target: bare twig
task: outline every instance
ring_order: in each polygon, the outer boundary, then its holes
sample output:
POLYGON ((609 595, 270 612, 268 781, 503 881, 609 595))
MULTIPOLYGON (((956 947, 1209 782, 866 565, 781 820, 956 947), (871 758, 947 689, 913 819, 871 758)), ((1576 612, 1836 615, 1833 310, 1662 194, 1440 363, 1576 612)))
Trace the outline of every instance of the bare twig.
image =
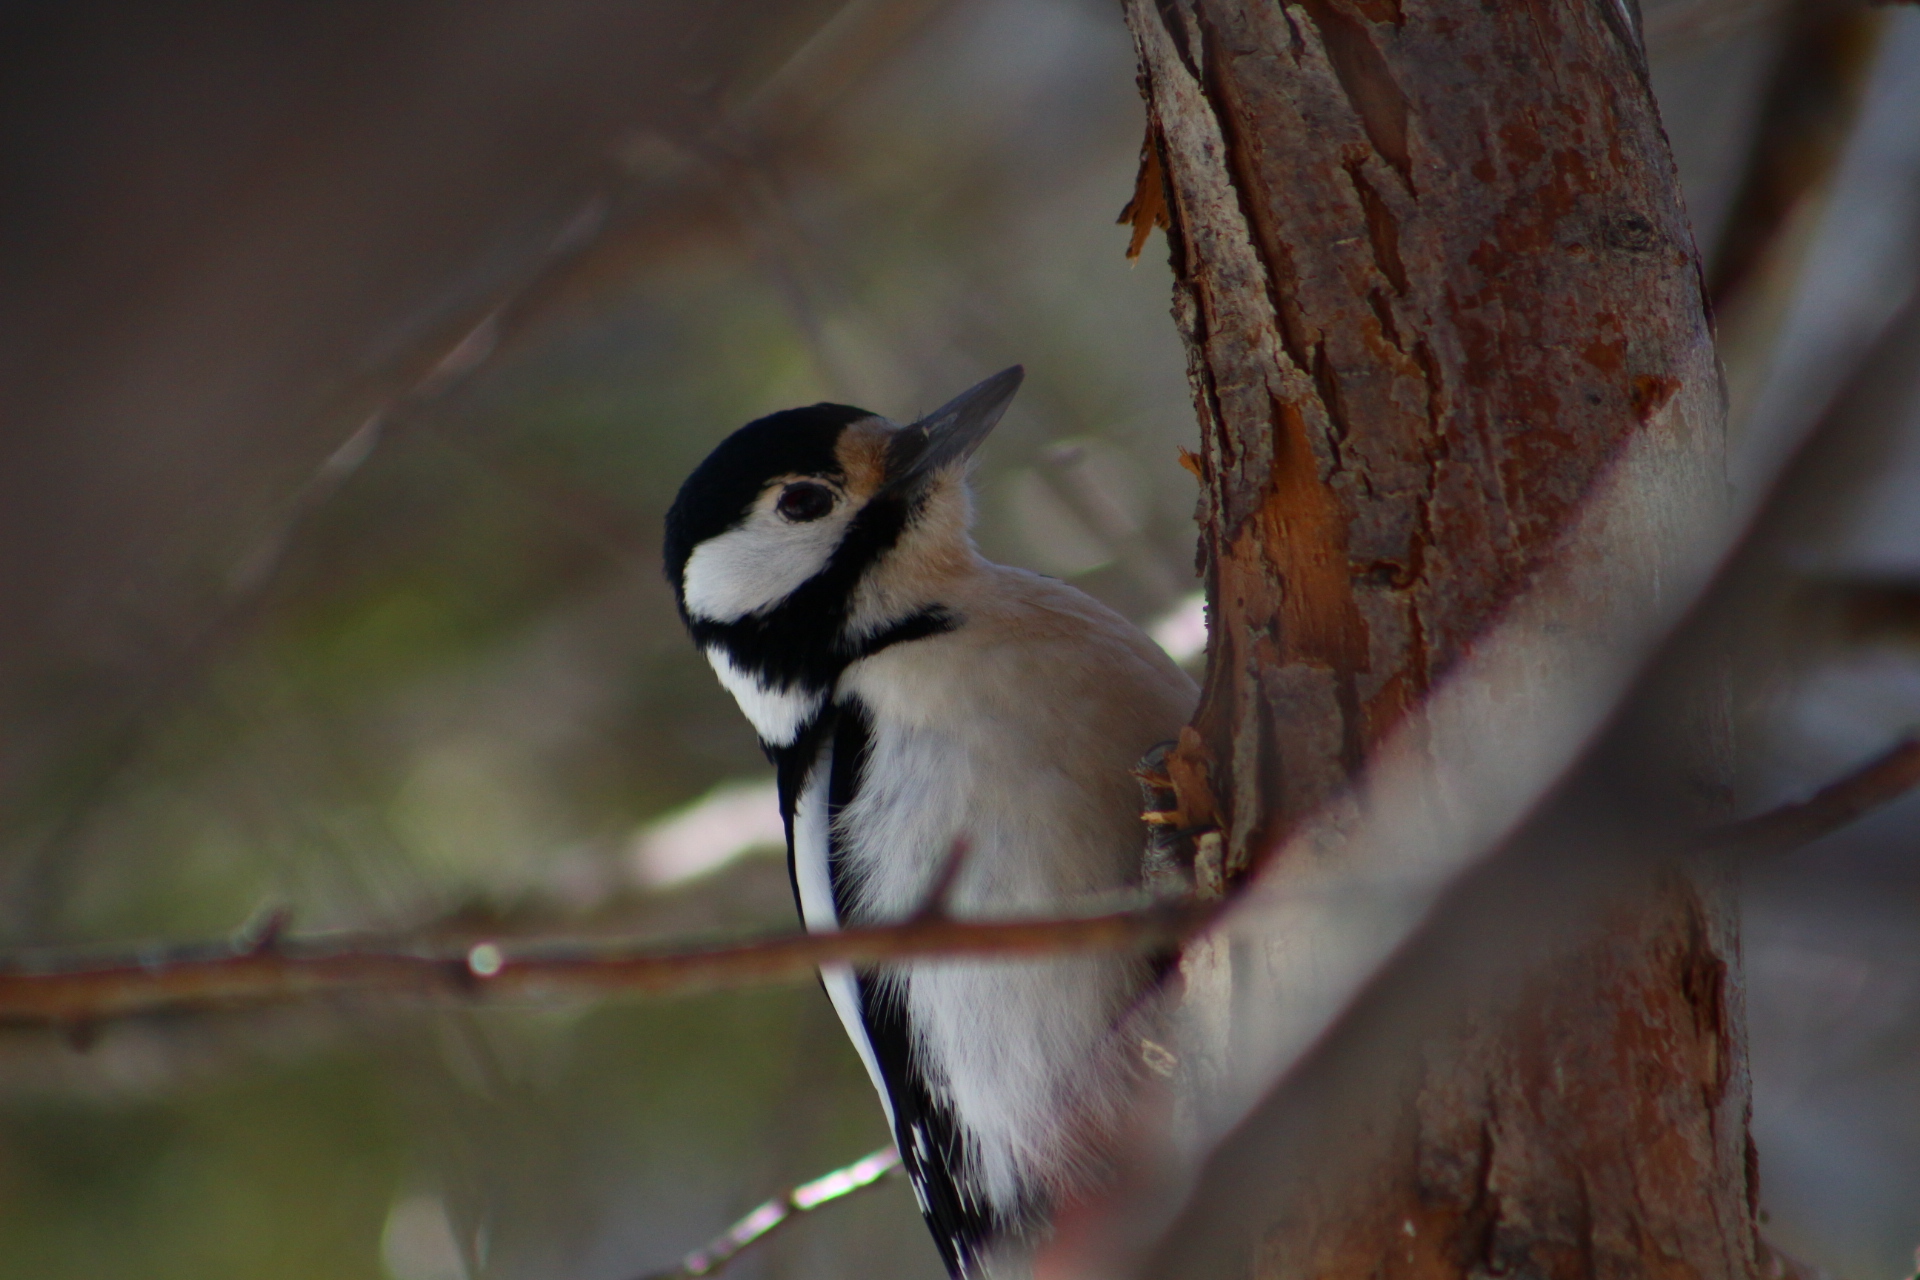
POLYGON ((301 998, 369 994, 463 1000, 484 997, 544 998, 676 993, 801 979, 823 963, 869 963, 923 956, 1015 956, 1101 950, 1152 949, 1175 945, 1212 919, 1219 904, 1162 904, 1092 916, 1024 921, 964 922, 938 918, 824 934, 791 934, 726 945, 663 948, 656 945, 587 945, 565 940, 484 942, 452 955, 399 944, 323 944, 286 940, 271 948, 220 946, 157 948, 131 954, 17 959, 0 971, 0 1021, 73 1024, 188 1007, 242 1005, 301 998))
POLYGON ((1748 856, 1787 852, 1842 828, 1920 785, 1920 739, 1909 738, 1802 802, 1784 805, 1761 815, 1716 829, 1698 843, 1704 852, 1736 852, 1748 856))
MULTIPOLYGON (((1013 921, 963 921, 926 913, 902 923, 818 934, 791 934, 721 945, 586 944, 561 938, 486 941, 453 954, 399 941, 320 942, 248 933, 236 943, 153 948, 132 953, 19 955, 0 967, 0 1022, 86 1026, 108 1019, 186 1008, 221 1007, 330 996, 373 995, 437 999, 594 997, 678 993, 801 979, 825 963, 869 964, 915 957, 1009 957, 1105 950, 1147 950, 1177 946, 1212 923, 1234 899, 1166 903, 1089 916, 1013 921)), ((1806 800, 1708 833, 1691 843, 1698 852, 1773 854, 1804 845, 1920 786, 1920 741, 1906 741, 1806 800)))
POLYGON ((890 1147, 773 1197, 743 1217, 725 1232, 684 1257, 676 1267, 648 1274, 641 1280, 679 1280, 713 1275, 725 1269, 740 1253, 762 1241, 796 1217, 876 1185, 900 1169, 899 1155, 890 1147))
POLYGON ((1873 63, 1883 21, 1865 6, 1837 5, 1801 0, 1785 25, 1783 51, 1758 108, 1758 126, 1740 188, 1708 271, 1710 294, 1717 309, 1727 310, 1781 249, 1797 210, 1828 185, 1841 160, 1873 63))
POLYGON ((955 838, 942 861, 936 869, 920 905, 909 919, 913 921, 922 921, 951 918, 950 905, 953 891, 970 851, 969 839, 964 834, 955 838))

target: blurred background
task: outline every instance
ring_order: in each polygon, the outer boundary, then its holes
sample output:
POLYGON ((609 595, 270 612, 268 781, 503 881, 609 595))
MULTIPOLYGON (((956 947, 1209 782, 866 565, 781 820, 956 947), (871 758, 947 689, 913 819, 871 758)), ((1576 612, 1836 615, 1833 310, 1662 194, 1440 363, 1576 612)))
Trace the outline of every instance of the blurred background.
MULTIPOLYGON (((989 556, 1072 579, 1191 659, 1203 637, 1193 595, 1192 481, 1176 458, 1195 433, 1159 237, 1132 266, 1115 216, 1131 194, 1143 125, 1127 32, 1110 0, 430 0, 310 6, 234 2, 188 6, 10 4, 0 17, 0 939, 6 947, 223 938, 286 911, 296 931, 397 930, 454 941, 520 930, 696 935, 790 923, 769 774, 746 726, 683 637, 657 566, 660 520, 682 477, 728 430, 769 410, 831 398, 905 419, 1016 360, 1029 379, 978 470, 979 538, 989 556)), ((647 1003, 437 1013, 371 1002, 121 1022, 78 1036, 0 1028, 0 1277, 628 1278, 667 1264, 771 1193, 885 1144, 879 1109, 820 992, 802 986, 647 1003)), ((1740 483, 1864 379, 1882 424, 1871 480, 1789 556, 1796 606, 1743 688, 1745 804, 1793 798, 1920 722, 1920 354, 1908 305, 1920 219, 1920 11, 1767 0, 1645 0, 1656 87, 1719 303, 1740 483)), ((1920 804, 1915 801, 1749 876, 1747 951, 1764 1202, 1781 1243, 1844 1276, 1908 1275, 1920 1231, 1920 804)), ((937 1259, 899 1182, 807 1219, 737 1265, 742 1277, 938 1276, 937 1259)))

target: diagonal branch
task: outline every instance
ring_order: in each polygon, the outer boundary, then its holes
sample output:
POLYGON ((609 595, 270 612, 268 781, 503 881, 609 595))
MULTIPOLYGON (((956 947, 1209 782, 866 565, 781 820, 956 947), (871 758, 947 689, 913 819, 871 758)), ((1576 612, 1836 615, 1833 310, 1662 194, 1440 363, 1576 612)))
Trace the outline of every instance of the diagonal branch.
MULTIPOLYGON (((1165 903, 1095 915, 1015 921, 963 921, 926 914, 906 922, 820 934, 790 934, 720 945, 588 944, 562 939, 502 939, 455 952, 430 950, 398 940, 311 941, 285 938, 273 930, 243 945, 155 947, 131 953, 16 956, 0 967, 0 1022, 75 1025, 172 1010, 239 1006, 318 997, 375 996, 463 1002, 482 998, 548 999, 659 995, 801 980, 825 963, 869 964, 923 957, 1013 957, 1111 950, 1151 950, 1176 946, 1211 925, 1234 899, 1165 903)), ((1908 739, 1804 801, 1708 832, 1687 846, 1705 854, 1765 855, 1790 850, 1827 835, 1920 785, 1920 741, 1908 739)))
POLYGON ((1844 827, 1920 785, 1920 738, 1908 738, 1844 777, 1824 787, 1804 802, 1786 804, 1759 816, 1715 829, 1696 843, 1700 852, 1737 852, 1747 857, 1788 852, 1844 827))
POLYGON ((710 1242, 686 1255, 674 1268, 648 1274, 643 1280, 679 1280, 714 1275, 725 1269, 741 1252, 756 1245, 801 1214, 810 1212, 876 1185, 901 1168, 898 1154, 890 1147, 872 1153, 855 1162, 768 1199, 710 1242))

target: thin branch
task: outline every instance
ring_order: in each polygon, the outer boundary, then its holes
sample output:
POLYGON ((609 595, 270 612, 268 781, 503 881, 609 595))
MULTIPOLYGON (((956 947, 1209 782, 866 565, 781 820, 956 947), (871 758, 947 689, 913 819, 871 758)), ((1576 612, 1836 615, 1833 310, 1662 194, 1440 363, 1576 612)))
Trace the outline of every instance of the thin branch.
POLYGON ((964 834, 955 838, 931 880, 920 905, 908 919, 912 921, 921 921, 951 918, 950 906, 953 890, 970 852, 970 842, 964 834))
POLYGON ((1784 805, 1761 815, 1716 829, 1700 840, 1697 846, 1702 852, 1737 852, 1745 856, 1761 856, 1791 851, 1838 830, 1920 786, 1920 739, 1909 738, 1802 802, 1784 805))
POLYGON ((1815 0, 1799 0, 1783 27, 1782 53, 1757 108, 1757 126, 1741 182, 1708 270, 1709 292, 1716 310, 1727 311, 1781 250, 1797 211, 1829 184, 1848 142, 1880 40, 1882 19, 1864 6, 1831 5, 1815 0))
POLYGON ((823 934, 786 934, 734 944, 703 946, 611 945, 559 940, 480 943, 453 955, 397 944, 323 944, 283 939, 272 945, 163 947, 111 956, 20 958, 0 970, 0 1022, 80 1023, 195 1006, 228 1006, 328 996, 371 995, 454 999, 583 997, 680 993, 804 979, 823 963, 869 963, 928 956, 1008 957, 1101 950, 1141 950, 1174 946, 1213 919, 1220 904, 1180 903, 1080 917, 1023 921, 966 922, 937 918, 823 934))
MULTIPOLYGON (((228 1007, 304 998, 370 995, 468 1001, 481 998, 533 999, 657 995, 801 980, 825 963, 869 964, 928 957, 1012 957, 1110 950, 1149 950, 1177 946, 1212 923, 1234 899, 1166 903, 1097 915, 1016 921, 959 921, 937 915, 835 933, 789 934, 724 945, 585 944, 563 938, 486 941, 454 954, 399 942, 294 940, 270 929, 232 944, 151 948, 133 953, 17 956, 0 968, 0 1022, 85 1026, 107 1019, 189 1008, 228 1007)), ((1764 855, 1796 848, 1837 830, 1920 785, 1920 741, 1908 740, 1803 801, 1707 833, 1689 846, 1702 853, 1764 855)))
POLYGON ((761 1242, 797 1216, 824 1207, 875 1185, 901 1168, 898 1154, 891 1146, 771 1198, 743 1217, 725 1232, 685 1256, 675 1268, 647 1274, 642 1280, 677 1280, 714 1275, 725 1269, 740 1253, 761 1242))

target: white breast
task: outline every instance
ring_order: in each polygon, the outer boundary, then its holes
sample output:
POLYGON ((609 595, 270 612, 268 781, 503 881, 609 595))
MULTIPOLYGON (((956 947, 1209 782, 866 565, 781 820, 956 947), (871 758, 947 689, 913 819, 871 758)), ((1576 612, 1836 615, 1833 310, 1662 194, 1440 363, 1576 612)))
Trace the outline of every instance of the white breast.
MULTIPOLYGON (((1136 980, 1134 966, 1125 960, 1099 958, 1037 963, 929 962, 908 967, 905 981, 909 1020, 921 1061, 933 1069, 932 1092, 947 1097, 966 1134, 973 1170, 992 1202, 1011 1209, 1039 1170, 1046 1181, 1064 1180, 1075 1143, 1071 1125, 1091 1108, 1104 1111, 1117 1104, 1118 1062, 1104 1041, 1136 980)), ((974 916, 1030 915, 1070 901, 1090 876, 1117 888, 1138 860, 1138 824, 1123 807, 1120 823, 1087 825, 1073 820, 1082 807, 1062 800, 1065 778, 1028 775, 1023 786, 994 793, 1012 802, 1002 809, 982 803, 981 775, 1004 784, 1003 771, 969 750, 961 737, 875 714, 867 775, 841 823, 860 919, 895 919, 916 909, 956 839, 966 840, 965 862, 953 889, 955 913, 974 916)))
MULTIPOLYGON (((949 905, 963 917, 1003 917, 1054 913, 1136 881, 1143 838, 1131 768, 1148 747, 1175 734, 1191 708, 1194 687, 1129 626, 1070 588, 1017 575, 1023 606, 1069 595, 1067 614, 1042 607, 1037 625, 1015 625, 977 605, 958 632, 891 648, 848 669, 840 688, 862 699, 872 718, 869 764, 858 793, 840 819, 853 895, 850 914, 864 921, 897 918, 917 908, 956 838, 968 847, 949 905)), ((1073 1184, 1077 1163, 1126 1102, 1125 1047, 1111 1034, 1144 975, 1137 959, 1093 957, 1041 962, 927 962, 905 970, 908 1012, 916 1047, 964 1127, 975 1173, 994 1202, 1008 1208, 1037 1181, 1053 1191, 1073 1184)))

